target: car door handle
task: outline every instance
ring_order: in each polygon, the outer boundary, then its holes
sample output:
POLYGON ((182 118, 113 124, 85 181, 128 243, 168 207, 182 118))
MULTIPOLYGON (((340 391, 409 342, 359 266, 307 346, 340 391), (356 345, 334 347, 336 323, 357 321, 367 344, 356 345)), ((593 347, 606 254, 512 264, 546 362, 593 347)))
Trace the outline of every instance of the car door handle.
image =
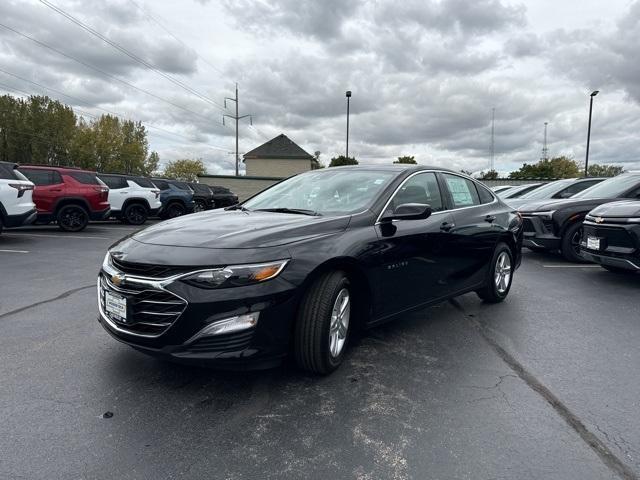
POLYGON ((444 232, 448 232, 454 228, 456 224, 448 222, 443 222, 440 227, 440 230, 444 232))
POLYGON ((491 223, 495 221, 496 220, 496 216, 494 215, 486 215, 484 219, 486 222, 491 223))

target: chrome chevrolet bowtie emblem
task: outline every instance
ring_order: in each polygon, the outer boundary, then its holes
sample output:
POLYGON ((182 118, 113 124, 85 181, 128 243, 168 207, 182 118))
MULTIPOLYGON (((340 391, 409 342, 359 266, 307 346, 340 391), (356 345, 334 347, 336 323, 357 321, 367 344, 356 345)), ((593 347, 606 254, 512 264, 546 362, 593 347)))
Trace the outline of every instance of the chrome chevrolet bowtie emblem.
POLYGON ((595 220, 596 223, 603 223, 604 221, 603 217, 596 217, 595 220))
POLYGON ((111 276, 111 281, 114 285, 118 286, 122 285, 125 281, 125 275, 119 274, 115 274, 111 276))

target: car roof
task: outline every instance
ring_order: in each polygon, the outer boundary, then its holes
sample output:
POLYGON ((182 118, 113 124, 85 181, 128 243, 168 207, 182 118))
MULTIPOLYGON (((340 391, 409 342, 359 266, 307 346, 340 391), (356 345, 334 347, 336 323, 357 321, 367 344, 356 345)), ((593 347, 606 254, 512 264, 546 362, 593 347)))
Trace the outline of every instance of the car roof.
POLYGON ((443 167, 426 165, 400 164, 379 164, 381 165, 373 164, 369 164, 365 165, 351 165, 335 167, 329 167, 325 169, 317 170, 310 170, 316 172, 342 170, 358 170, 381 171, 397 171, 395 172, 411 171, 434 170, 466 176, 468 175, 449 169, 443 167))
POLYGON ((83 169, 82 168, 66 166, 39 165, 34 165, 22 164, 19 168, 25 168, 43 170, 67 171, 70 172, 82 172, 86 173, 97 174, 95 171, 83 169))

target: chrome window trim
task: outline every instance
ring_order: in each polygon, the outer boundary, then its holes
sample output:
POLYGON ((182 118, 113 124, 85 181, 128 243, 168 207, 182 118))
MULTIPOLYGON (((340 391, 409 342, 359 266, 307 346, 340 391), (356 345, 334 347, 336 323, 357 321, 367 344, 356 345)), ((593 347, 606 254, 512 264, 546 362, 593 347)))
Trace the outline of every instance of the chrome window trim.
MULTIPOLYGON (((474 184, 477 183, 474 179, 451 172, 439 170, 420 170, 408 176, 392 193, 379 214, 374 225, 375 226, 381 224, 380 219, 393 198, 406 182, 414 176, 426 173, 438 173, 454 175, 467 180, 471 180, 474 184)), ((498 203, 498 197, 492 193, 493 201, 488 203, 481 204, 442 210, 435 212, 433 212, 429 218, 435 215, 473 208, 491 205, 498 203)), ((399 219, 395 219, 391 222, 403 221, 399 219)))

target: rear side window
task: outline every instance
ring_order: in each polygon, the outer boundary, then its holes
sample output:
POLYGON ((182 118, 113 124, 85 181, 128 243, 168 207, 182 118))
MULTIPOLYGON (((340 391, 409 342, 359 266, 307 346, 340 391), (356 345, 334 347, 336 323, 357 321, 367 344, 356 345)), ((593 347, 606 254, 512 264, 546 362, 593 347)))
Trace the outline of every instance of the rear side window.
POLYGON ((127 188, 128 186, 126 179, 124 177, 108 175, 99 175, 100 180, 101 180, 111 189, 118 189, 127 188))
POLYGON ((97 178, 96 174, 91 173, 87 172, 70 172, 66 174, 68 175, 77 181, 83 184, 92 185, 101 185, 97 178))
POLYGON ((58 172, 50 170, 32 169, 21 169, 21 172, 32 182, 37 186, 51 185, 58 184, 62 183, 62 179, 58 172))
POLYGON ((153 180, 154 185, 161 190, 166 190, 170 188, 168 182, 167 182, 163 180, 153 180))
POLYGON ((474 182, 464 178, 449 174, 443 174, 444 179, 450 194, 454 208, 459 208, 472 206, 480 204, 479 196, 474 182))
POLYGON ((483 204, 490 203, 494 201, 494 198, 490 191, 481 185, 477 184, 475 184, 479 195, 480 202, 483 204))
POLYGON ((155 188, 155 186, 152 181, 146 178, 140 177, 128 177, 127 176, 128 180, 135 182, 138 185, 143 188, 155 188))
POLYGON ((13 180, 20 179, 14 172, 14 165, 6 163, 0 163, 0 179, 6 179, 13 180))
POLYGON ((172 182, 173 185, 182 190, 186 190, 189 191, 190 189, 189 185, 183 182, 173 181, 175 182, 172 182))

